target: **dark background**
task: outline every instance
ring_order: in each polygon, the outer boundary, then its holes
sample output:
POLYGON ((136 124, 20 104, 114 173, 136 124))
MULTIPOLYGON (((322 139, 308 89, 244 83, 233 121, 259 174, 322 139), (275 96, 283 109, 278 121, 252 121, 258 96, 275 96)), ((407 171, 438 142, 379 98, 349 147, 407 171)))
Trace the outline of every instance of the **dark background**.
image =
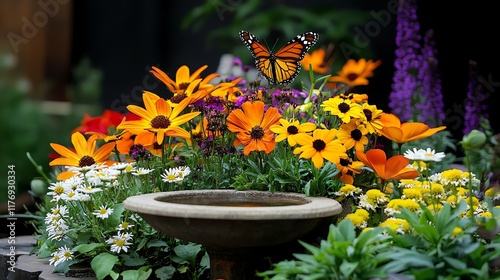
MULTIPOLYGON (((181 21, 194 7, 181 1, 166 1, 152 0, 139 3, 135 1, 121 1, 119 5, 111 1, 76 1, 74 8, 74 36, 72 60, 75 64, 83 57, 89 57, 94 65, 104 72, 102 102, 103 107, 123 111, 128 103, 139 103, 142 90, 146 88, 160 94, 168 94, 163 86, 150 76, 147 71, 151 65, 158 66, 172 77, 180 65, 187 64, 192 70, 206 64, 210 67, 203 74, 213 73, 216 69, 223 51, 219 49, 206 47, 204 40, 209 32, 219 27, 230 23, 215 16, 200 31, 184 30, 180 27, 181 21)), ((479 1, 466 5, 450 5, 427 0, 418 2, 418 14, 422 32, 431 28, 434 30, 446 112, 446 124, 455 137, 461 139, 464 102, 467 93, 468 73, 468 62, 472 59, 478 62, 480 76, 487 81, 500 81, 500 74, 496 65, 500 61, 498 53, 499 46, 495 39, 497 29, 493 5, 484 1, 479 1)), ((370 97, 370 102, 387 111, 388 97, 391 90, 392 76, 394 72, 395 26, 396 22, 395 18, 370 42, 375 55, 369 59, 382 59, 382 65, 377 68, 366 90, 370 97)), ((321 3, 330 3, 337 6, 376 12, 385 9, 388 1, 330 1, 312 0, 305 4, 301 1, 284 1, 290 5, 301 5, 305 8, 309 5, 321 3)), ((499 89, 499 85, 495 84, 489 87, 490 96, 490 119, 494 130, 498 131, 498 111, 494 107, 493 97, 499 89)), ((239 39, 235 33, 234 44, 240 44, 239 39)))

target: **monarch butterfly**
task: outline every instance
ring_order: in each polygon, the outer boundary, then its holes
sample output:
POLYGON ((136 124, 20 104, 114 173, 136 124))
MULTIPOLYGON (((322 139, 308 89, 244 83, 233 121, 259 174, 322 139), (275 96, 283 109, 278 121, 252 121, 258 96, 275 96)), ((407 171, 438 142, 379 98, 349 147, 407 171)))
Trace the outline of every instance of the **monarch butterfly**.
POLYGON ((319 34, 312 32, 308 32, 298 35, 290 41, 275 54, 269 50, 252 34, 246 31, 242 30, 239 32, 240 38, 250 51, 255 61, 256 68, 266 77, 271 84, 289 84, 295 79, 300 71, 300 61, 302 60, 309 49, 316 44, 319 38, 319 34))

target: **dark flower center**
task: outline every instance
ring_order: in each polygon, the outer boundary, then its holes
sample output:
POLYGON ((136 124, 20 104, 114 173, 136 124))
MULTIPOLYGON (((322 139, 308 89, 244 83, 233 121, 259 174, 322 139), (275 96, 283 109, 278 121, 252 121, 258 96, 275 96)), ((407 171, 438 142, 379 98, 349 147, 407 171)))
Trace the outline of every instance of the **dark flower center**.
POLYGON ((320 151, 324 150, 326 146, 326 143, 322 140, 320 139, 318 139, 313 141, 313 145, 312 145, 315 150, 320 151))
POLYGON ((170 98, 170 101, 173 103, 178 104, 188 96, 184 93, 180 93, 182 94, 176 94, 170 98))
POLYGON ((367 119, 367 121, 371 121, 372 119, 372 111, 368 109, 364 109, 363 111, 367 119))
POLYGON ((252 139, 257 140, 261 139, 264 135, 264 130, 259 126, 254 126, 252 129, 250 134, 252 139))
POLYGON ((344 158, 340 158, 340 162, 339 162, 341 166, 349 166, 350 161, 349 160, 349 159, 344 158))
POLYGON ((163 128, 167 128, 170 126, 170 122, 168 118, 166 116, 162 115, 159 115, 152 119, 151 123, 151 127, 156 129, 163 128))
POLYGON ((361 139, 362 135, 361 131, 359 129, 355 129, 351 131, 351 138, 357 141, 359 141, 361 139))
POLYGON ((287 130, 288 134, 293 135, 297 134, 299 131, 297 127, 295 126, 288 126, 287 130))
POLYGON ((347 79, 351 81, 352 81, 356 80, 359 76, 360 75, 353 73, 351 73, 347 75, 347 79))
POLYGON ((349 104, 342 102, 344 103, 340 103, 338 106, 338 109, 343 113, 344 113, 348 112, 350 108, 349 104))
POLYGON ((180 84, 179 85, 179 89, 184 90, 186 90, 190 84, 191 83, 185 82, 180 84))
POLYGON ((89 156, 85 155, 87 156, 83 156, 79 161, 79 166, 81 167, 90 166, 96 163, 93 157, 89 156))

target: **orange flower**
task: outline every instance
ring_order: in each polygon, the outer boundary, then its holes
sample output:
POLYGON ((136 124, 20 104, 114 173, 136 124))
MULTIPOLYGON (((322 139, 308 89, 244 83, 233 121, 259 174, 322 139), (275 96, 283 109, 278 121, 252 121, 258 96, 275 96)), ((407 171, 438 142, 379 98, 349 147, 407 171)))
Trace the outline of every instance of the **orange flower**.
POLYGON ((270 127, 275 124, 279 123, 280 118, 282 117, 277 108, 269 107, 265 113, 264 112, 265 104, 261 101, 250 102, 248 101, 243 104, 241 109, 233 110, 227 118, 228 126, 229 130, 237 134, 237 138, 234 142, 234 146, 237 146, 241 144, 244 146, 244 154, 248 156, 251 151, 264 151, 268 154, 273 150, 276 144, 274 132, 270 131, 270 127))
POLYGON ((333 61, 332 57, 327 57, 326 52, 324 49, 318 49, 314 51, 313 50, 312 54, 306 53, 304 57, 301 62, 302 65, 305 70, 309 71, 309 67, 311 66, 314 72, 321 74, 325 74, 329 71, 331 64, 332 66, 333 61))
POLYGON ((380 60, 374 62, 371 60, 361 59, 357 62, 353 59, 349 59, 339 72, 337 72, 338 76, 333 76, 328 79, 328 82, 335 83, 342 83, 346 84, 351 87, 362 85, 368 85, 368 82, 367 78, 373 76, 373 70, 381 64, 380 60))
POLYGON ((412 141, 417 140, 431 136, 436 133, 442 130, 446 129, 446 126, 442 126, 435 128, 429 128, 426 124, 418 122, 406 122, 401 124, 400 119, 395 115, 393 114, 383 113, 380 119, 383 125, 383 127, 377 131, 385 137, 401 145, 401 144, 412 141))
POLYGON ((356 155, 358 159, 375 172, 379 177, 385 181, 391 180, 408 179, 413 179, 419 176, 418 172, 415 169, 407 167, 409 163, 409 159, 401 155, 394 156, 387 160, 386 155, 384 151, 380 149, 370 149, 366 154, 361 151, 356 151, 356 155))
POLYGON ((71 150, 59 144, 54 143, 50 143, 50 145, 61 157, 53 160, 48 164, 51 166, 67 166, 84 167, 107 162, 110 155, 115 146, 115 142, 105 144, 96 150, 96 145, 97 135, 92 135, 86 140, 82 133, 78 132, 74 132, 71 137, 71 141, 75 149, 74 151, 71 150))
POLYGON ((143 98, 145 109, 135 105, 128 105, 127 109, 142 119, 122 122, 117 128, 126 130, 136 135, 135 142, 147 146, 151 145, 155 142, 160 145, 162 144, 165 136, 178 137, 186 139, 191 138, 189 133, 180 126, 189 121, 201 113, 195 112, 181 114, 184 109, 190 104, 190 98, 185 99, 173 108, 162 98, 159 98, 156 94, 148 92, 143 92, 143 98))
MULTIPOLYGON (((205 65, 196 70, 193 74, 190 75, 190 70, 188 66, 184 65, 177 70, 176 75, 176 80, 174 81, 164 72, 158 68, 153 66, 150 72, 157 78, 165 84, 174 95, 179 94, 179 95, 183 94, 190 84, 196 80, 200 79, 201 72, 205 70, 209 65, 205 65)), ((209 83, 211 80, 219 75, 214 73, 210 75, 199 81, 194 91, 211 89, 214 86, 209 83)))

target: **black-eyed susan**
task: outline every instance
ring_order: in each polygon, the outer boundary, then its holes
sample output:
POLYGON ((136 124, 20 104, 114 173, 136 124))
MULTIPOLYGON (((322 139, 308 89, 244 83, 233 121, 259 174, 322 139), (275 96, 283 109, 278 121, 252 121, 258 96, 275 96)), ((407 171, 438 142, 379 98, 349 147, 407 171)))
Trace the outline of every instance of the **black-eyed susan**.
POLYGON ((340 93, 338 96, 338 97, 343 99, 347 99, 354 103, 363 103, 367 102, 368 98, 368 95, 366 94, 351 93, 353 92, 349 93, 340 93))
POLYGON ((313 161, 314 165, 318 169, 322 167, 324 163, 324 159, 336 164, 340 161, 340 157, 347 157, 346 150, 345 148, 339 140, 335 138, 337 134, 337 129, 315 129, 312 135, 304 134, 300 134, 295 137, 295 139, 300 146, 294 149, 293 154, 300 154, 299 158, 311 159, 313 161))
POLYGON ((352 102, 351 100, 339 98, 340 97, 333 97, 323 102, 321 105, 324 111, 329 112, 333 115, 338 117, 345 123, 349 123, 352 117, 353 118, 361 119, 365 117, 364 116, 362 108, 360 104, 352 102))
POLYGON ((74 147, 74 151, 71 150, 59 144, 54 143, 50 143, 50 145, 61 157, 53 160, 48 164, 51 166, 64 166, 85 167, 97 164, 105 163, 109 158, 111 153, 115 146, 114 142, 105 144, 96 150, 96 141, 98 137, 97 135, 92 135, 87 139, 79 132, 74 132, 71 137, 71 141, 74 147))
POLYGON ((351 119, 350 123, 345 123, 341 125, 337 134, 337 137, 342 143, 346 148, 348 150, 354 147, 357 150, 364 151, 364 147, 368 144, 368 139, 366 135, 368 134, 368 129, 362 124, 360 120, 356 119, 351 119))
POLYGON ((335 83, 342 83, 346 84, 351 87, 362 85, 368 85, 368 78, 373 76, 373 70, 381 64, 380 60, 374 62, 373 60, 360 59, 358 62, 353 59, 349 59, 344 65, 341 70, 337 72, 338 76, 333 76, 327 80, 328 82, 335 83))
POLYGON ((145 146, 149 146, 156 142, 157 144, 162 145, 165 137, 178 137, 186 139, 190 138, 190 134, 181 126, 201 113, 199 112, 194 112, 182 114, 183 110, 191 103, 189 98, 182 101, 176 107, 172 108, 165 99, 158 97, 155 93, 145 92, 143 98, 145 109, 136 105, 128 105, 127 109, 141 118, 140 120, 134 120, 122 122, 117 128, 128 131, 132 134, 137 135, 134 141, 137 144, 141 144, 145 146))
POLYGON ((354 182, 353 174, 359 174, 362 172, 362 168, 364 165, 362 162, 358 161, 353 161, 351 158, 347 157, 341 157, 339 161, 336 165, 337 166, 337 170, 339 170, 339 177, 342 182, 348 184, 353 184, 354 182))
POLYGON ((209 83, 212 79, 219 76, 218 74, 211 74, 206 77, 202 79, 200 75, 209 65, 204 65, 191 74, 188 66, 184 65, 177 70, 176 75, 176 81, 172 80, 167 74, 155 66, 154 65, 150 71, 153 75, 165 84, 174 95, 184 93, 191 83, 195 82, 196 80, 201 79, 194 88, 194 91, 211 89, 213 85, 209 83))
POLYGON ((237 109, 232 111, 227 118, 228 129, 236 134, 237 139, 233 142, 235 147, 240 145, 240 144, 244 146, 244 154, 248 156, 251 151, 263 151, 268 154, 273 150, 276 144, 275 139, 275 134, 269 129, 272 125, 277 124, 282 117, 277 108, 269 107, 265 112, 265 104, 261 101, 250 102, 248 101, 243 103, 241 109, 237 109))
POLYGON ((368 129, 368 133, 372 134, 375 133, 383 127, 383 122, 382 124, 381 118, 383 111, 379 109, 377 109, 376 105, 371 105, 367 103, 363 103, 362 105, 363 111, 365 118, 364 123, 367 129, 368 129))
POLYGON ((298 120, 291 120, 291 122, 285 119, 279 119, 280 124, 277 124, 270 127, 270 130, 277 134, 275 141, 279 142, 287 139, 289 145, 294 147, 297 143, 295 138, 298 134, 305 133, 309 133, 315 129, 316 129, 316 124, 309 122, 304 123, 300 124, 298 120))

